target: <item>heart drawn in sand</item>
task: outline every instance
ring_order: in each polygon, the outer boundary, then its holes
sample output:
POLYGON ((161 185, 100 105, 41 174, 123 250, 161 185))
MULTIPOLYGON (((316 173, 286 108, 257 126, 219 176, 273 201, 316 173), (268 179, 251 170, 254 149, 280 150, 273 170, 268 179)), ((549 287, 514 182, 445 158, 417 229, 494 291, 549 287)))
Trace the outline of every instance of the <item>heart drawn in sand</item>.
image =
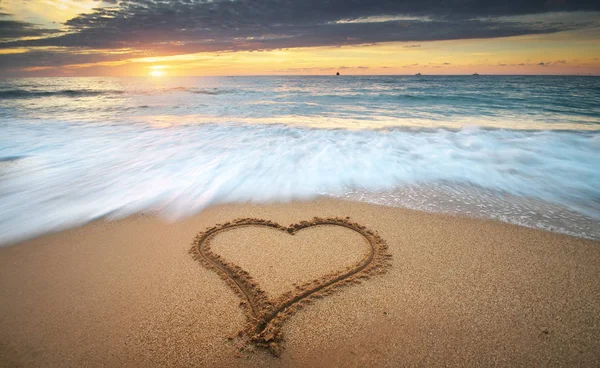
POLYGON ((209 269, 216 271, 243 300, 240 304, 244 309, 247 317, 247 325, 239 334, 246 342, 268 349, 275 356, 280 355, 282 338, 281 327, 286 318, 315 298, 320 298, 337 290, 341 287, 358 283, 372 275, 385 272, 390 263, 391 256, 387 251, 386 242, 374 232, 358 224, 342 218, 321 218, 315 217, 311 222, 305 221, 285 227, 271 221, 252 218, 237 219, 231 222, 216 225, 197 235, 190 250, 193 257, 209 269), (301 230, 322 225, 343 227, 354 231, 364 237, 370 248, 363 259, 341 270, 324 275, 317 279, 302 284, 274 299, 270 299, 248 272, 237 265, 226 260, 211 249, 211 242, 218 233, 250 226, 258 226, 278 230, 293 236, 301 230))

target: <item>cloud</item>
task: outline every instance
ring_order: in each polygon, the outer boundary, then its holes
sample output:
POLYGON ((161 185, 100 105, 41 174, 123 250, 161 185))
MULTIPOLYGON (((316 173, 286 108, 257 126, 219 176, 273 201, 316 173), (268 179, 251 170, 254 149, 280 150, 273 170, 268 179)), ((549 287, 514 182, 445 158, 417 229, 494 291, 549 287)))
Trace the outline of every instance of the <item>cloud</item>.
POLYGON ((520 35, 552 33, 569 29, 569 26, 549 24, 543 29, 537 26, 533 28, 524 23, 466 20, 458 22, 451 22, 440 20, 426 22, 416 21, 402 21, 379 23, 307 24, 272 25, 242 24, 221 25, 197 23, 193 26, 186 27, 185 23, 167 22, 156 19, 148 19, 136 24, 132 22, 107 21, 102 19, 102 24, 90 21, 75 24, 73 20, 69 21, 73 32, 52 38, 4 43, 0 47, 45 46, 107 48, 119 48, 125 46, 148 49, 161 53, 180 53, 218 51, 266 50, 284 48, 351 45, 400 41, 405 42, 507 37, 520 35), (146 27, 146 21, 150 24, 155 23, 155 27, 146 27))
MULTIPOLYGON (((370 67, 364 66, 351 67, 347 66, 341 66, 339 67, 314 67, 294 68, 278 69, 274 71, 283 72, 295 72, 293 73, 302 72, 318 72, 346 70, 356 69, 361 70, 365 70, 370 69, 370 67)), ((386 66, 382 68, 387 68, 386 66)))
MULTIPOLYGON (((65 22, 68 32, 57 35, 58 30, 43 30, 30 23, 14 21, 0 21, 0 34, 0 48, 34 47, 49 47, 111 49, 127 47, 143 52, 148 56, 207 52, 254 51, 302 47, 360 45, 387 42, 419 42, 447 40, 492 38, 552 33, 589 26, 589 21, 578 21, 575 16, 572 21, 526 21, 510 20, 515 16, 526 16, 558 11, 600 11, 600 3, 578 0, 560 3, 556 2, 512 0, 449 0, 442 2, 435 0, 352 0, 233 0, 229 1, 177 0, 169 1, 155 0, 107 1, 103 3, 119 5, 93 9, 91 13, 79 15, 65 22), (16 38, 54 35, 43 39, 8 41, 16 38)), ((36 66, 60 66, 66 63, 62 53, 51 53, 37 62, 36 66)), ((0 69, 19 67, 14 62, 17 58, 7 59, 2 56, 0 69)), ((421 44, 409 44, 404 48, 419 48, 421 44)), ((123 56, 107 56, 116 61, 123 56)))
POLYGON ((540 62, 535 65, 547 67, 548 66, 568 64, 566 60, 558 60, 556 61, 540 62))
POLYGON ((81 50, 55 48, 50 50, 33 50, 26 52, 0 55, 0 59, 3 66, 0 70, 23 69, 37 67, 49 68, 58 67, 66 65, 76 65, 98 63, 116 62, 135 57, 140 57, 144 56, 142 52, 137 52, 133 51, 116 55, 99 52, 88 52, 81 50))
MULTIPOLYGON (((26 22, 11 20, 0 20, 0 41, 4 41, 26 37, 38 37, 56 33, 61 33, 57 30, 46 29, 40 28, 34 24, 26 22)), ((4 13, 0 13, 0 16, 7 16, 10 14, 4 13)))

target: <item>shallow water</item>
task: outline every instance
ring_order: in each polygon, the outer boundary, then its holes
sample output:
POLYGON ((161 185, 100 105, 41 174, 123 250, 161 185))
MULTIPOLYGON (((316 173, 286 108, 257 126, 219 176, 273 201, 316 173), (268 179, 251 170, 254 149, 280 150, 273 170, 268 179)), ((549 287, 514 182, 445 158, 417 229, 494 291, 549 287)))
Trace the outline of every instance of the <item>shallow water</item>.
POLYGON ((212 204, 237 201, 284 201, 324 195, 418 209, 491 218, 600 240, 600 77, 341 77, 131 78, 71 78, 0 80, 0 243, 7 243, 107 216, 117 217, 145 210, 158 210, 168 218, 179 218, 195 213, 212 204))

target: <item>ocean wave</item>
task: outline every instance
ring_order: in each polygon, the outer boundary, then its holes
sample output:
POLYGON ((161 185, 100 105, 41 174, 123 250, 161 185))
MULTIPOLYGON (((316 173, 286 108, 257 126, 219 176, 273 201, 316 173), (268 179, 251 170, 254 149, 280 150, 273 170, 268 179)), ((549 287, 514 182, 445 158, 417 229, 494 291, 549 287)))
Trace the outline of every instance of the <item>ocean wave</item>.
POLYGON ((27 99, 45 97, 83 97, 106 96, 127 94, 131 96, 136 94, 151 95, 178 92, 193 94, 208 95, 220 95, 234 93, 236 91, 216 88, 211 89, 209 88, 182 87, 170 87, 166 88, 151 88, 131 91, 117 90, 74 89, 46 90, 36 90, 18 89, 0 90, 0 99, 27 99))
POLYGON ((325 195, 428 210, 472 214, 599 239, 600 217, 600 168, 596 158, 600 155, 600 112, 597 101, 598 78, 576 77, 362 77, 84 78, 0 80, 0 244, 83 223, 104 216, 122 216, 139 211, 160 209, 165 216, 177 218, 195 213, 212 204, 236 201, 282 201, 325 195))
POLYGON ((27 156, 18 155, 16 156, 0 156, 0 163, 5 162, 16 162, 23 159, 27 157, 27 156))
POLYGON ((70 89, 56 90, 48 90, 50 91, 37 90, 11 89, 13 90, 0 90, 0 99, 22 99, 57 96, 62 97, 89 97, 105 95, 119 95, 125 93, 123 90, 89 90, 85 89, 77 90, 70 89))
MULTIPOLYGON (((596 158, 600 148, 600 132, 587 132, 488 130, 473 128, 460 129, 361 131, 314 129, 277 125, 237 125, 215 124, 174 126, 163 130, 136 125, 103 126, 58 124, 56 126, 10 123, 4 127, 5 134, 0 139, 0 157, 17 157, 27 153, 28 157, 0 170, 0 244, 18 240, 52 230, 78 225, 103 216, 124 216, 143 210, 159 210, 168 218, 179 218, 196 213, 212 204, 241 201, 266 202, 310 198, 324 194, 339 196, 358 191, 370 193, 451 183, 450 187, 473 186, 497 195, 499 201, 506 195, 516 198, 529 198, 566 209, 552 218, 552 212, 539 213, 537 227, 543 227, 570 211, 598 223, 600 216, 600 169, 596 158)), ((517 222, 526 210, 536 212, 540 206, 515 210, 513 206, 490 206, 485 209, 488 217, 517 222)), ((577 228, 576 220, 565 218, 563 228, 573 230, 581 236, 592 236, 577 228)), ((456 203, 473 200, 454 190, 456 203)), ((412 202, 417 208, 420 202, 417 195, 412 202)))
POLYGON ((194 94, 211 95, 220 95, 224 94, 235 93, 235 91, 231 90, 226 90, 218 88, 214 88, 210 89, 206 88, 186 87, 183 87, 172 87, 164 88, 160 90, 151 90, 150 93, 157 93, 182 92, 194 94))

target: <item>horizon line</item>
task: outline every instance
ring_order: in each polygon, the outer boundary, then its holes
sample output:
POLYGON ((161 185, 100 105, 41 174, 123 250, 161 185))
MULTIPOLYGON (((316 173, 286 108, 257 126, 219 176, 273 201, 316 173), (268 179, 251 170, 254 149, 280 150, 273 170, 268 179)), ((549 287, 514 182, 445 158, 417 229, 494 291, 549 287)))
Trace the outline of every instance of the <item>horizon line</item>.
POLYGON ((39 78, 150 78, 157 79, 180 78, 192 77, 196 78, 201 77, 323 77, 327 76, 336 77, 352 76, 359 77, 446 77, 475 76, 485 77, 506 76, 537 77, 551 76, 554 77, 600 77, 600 74, 483 74, 477 73, 477 75, 473 74, 384 74, 342 74, 338 75, 334 74, 259 74, 237 75, 166 75, 158 77, 154 77, 149 75, 117 75, 113 76, 101 75, 88 75, 84 76, 70 75, 27 76, 0 76, 0 79, 16 79, 39 78))

